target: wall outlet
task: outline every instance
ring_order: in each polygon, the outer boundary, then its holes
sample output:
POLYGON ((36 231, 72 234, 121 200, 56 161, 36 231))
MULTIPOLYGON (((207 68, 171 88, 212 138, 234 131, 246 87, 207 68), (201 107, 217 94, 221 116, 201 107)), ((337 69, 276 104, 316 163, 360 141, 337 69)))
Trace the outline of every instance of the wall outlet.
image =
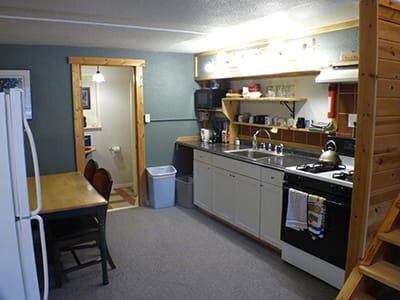
POLYGON ((344 62, 345 61, 358 61, 359 59, 359 55, 358 51, 342 51, 340 55, 340 61, 344 62))
POLYGON ((150 114, 145 114, 144 117, 144 121, 146 124, 151 122, 150 114))
POLYGON ((355 127, 354 124, 355 123, 357 122, 357 114, 348 114, 348 125, 346 125, 350 128, 354 128, 355 127))

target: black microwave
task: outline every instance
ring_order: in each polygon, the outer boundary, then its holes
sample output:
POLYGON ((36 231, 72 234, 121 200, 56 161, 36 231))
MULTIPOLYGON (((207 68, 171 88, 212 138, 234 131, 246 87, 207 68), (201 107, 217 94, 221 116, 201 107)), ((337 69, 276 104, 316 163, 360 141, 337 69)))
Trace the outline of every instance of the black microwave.
POLYGON ((227 90, 225 89, 200 89, 196 90, 194 95, 195 105, 195 109, 203 109, 220 108, 221 106, 221 100, 226 94, 227 90))

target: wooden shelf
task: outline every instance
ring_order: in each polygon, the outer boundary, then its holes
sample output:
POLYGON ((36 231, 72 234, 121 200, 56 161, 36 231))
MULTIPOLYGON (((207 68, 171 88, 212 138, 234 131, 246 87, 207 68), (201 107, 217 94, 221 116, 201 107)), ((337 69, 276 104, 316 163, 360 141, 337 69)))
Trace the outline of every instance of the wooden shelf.
POLYGON ((97 150, 93 147, 85 147, 85 150, 84 151, 86 156, 95 151, 97 150))
POLYGON ((221 100, 230 101, 242 101, 261 102, 297 102, 304 101, 308 100, 306 98, 278 97, 260 97, 256 98, 244 97, 232 98, 234 97, 230 98, 224 98, 221 100))
POLYGON ((307 128, 297 128, 284 126, 280 126, 268 125, 252 123, 240 122, 231 122, 233 126, 234 125, 247 126, 265 128, 277 128, 283 130, 289 130, 306 132, 319 133, 324 134, 328 134, 332 132, 330 131, 316 131, 310 130, 307 128))
POLYGON ((250 77, 253 78, 266 78, 264 79, 273 78, 284 78, 288 77, 311 76, 315 76, 319 74, 321 70, 317 69, 318 70, 290 70, 279 72, 274 73, 254 74, 235 73, 230 75, 231 76, 215 76, 197 75, 195 72, 195 80, 203 80, 224 79, 241 79, 241 78, 245 79, 250 77))
POLYGON ((201 109, 196 109, 197 111, 212 112, 222 112, 222 108, 215 108, 207 109, 203 109, 199 108, 201 109))
POLYGON ((255 98, 239 97, 237 98, 222 98, 223 102, 222 100, 223 105, 229 103, 236 103, 234 102, 239 103, 238 101, 242 102, 245 101, 254 103, 257 102, 274 102, 279 103, 286 106, 286 107, 289 111, 292 118, 295 118, 295 102, 299 102, 308 100, 305 98, 298 98, 292 97, 294 98, 280 97, 261 97, 255 98), (290 103, 291 105, 287 104, 290 103))

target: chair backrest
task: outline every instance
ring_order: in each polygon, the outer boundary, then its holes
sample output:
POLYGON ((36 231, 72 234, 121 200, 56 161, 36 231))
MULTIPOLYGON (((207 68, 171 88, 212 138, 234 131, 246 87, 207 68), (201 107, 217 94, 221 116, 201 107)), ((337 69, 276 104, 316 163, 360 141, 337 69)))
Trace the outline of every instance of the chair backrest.
POLYGON ((90 159, 87 163, 84 170, 84 177, 91 183, 92 183, 93 177, 95 173, 98 168, 98 165, 96 161, 92 159, 90 159))
POLYGON ((110 197, 113 182, 110 174, 107 170, 103 168, 98 168, 100 169, 97 169, 93 176, 92 184, 93 186, 97 191, 99 193, 108 201, 110 197))

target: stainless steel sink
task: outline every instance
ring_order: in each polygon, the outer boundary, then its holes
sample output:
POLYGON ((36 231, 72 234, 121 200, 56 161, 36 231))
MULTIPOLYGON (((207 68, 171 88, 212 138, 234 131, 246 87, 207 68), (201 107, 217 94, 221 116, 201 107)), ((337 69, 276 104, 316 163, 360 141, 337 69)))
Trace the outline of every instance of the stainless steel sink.
POLYGON ((227 150, 223 152, 239 156, 253 160, 257 161, 268 157, 275 156, 283 156, 283 154, 278 154, 274 152, 266 150, 253 149, 251 148, 249 149, 231 150, 227 150))

